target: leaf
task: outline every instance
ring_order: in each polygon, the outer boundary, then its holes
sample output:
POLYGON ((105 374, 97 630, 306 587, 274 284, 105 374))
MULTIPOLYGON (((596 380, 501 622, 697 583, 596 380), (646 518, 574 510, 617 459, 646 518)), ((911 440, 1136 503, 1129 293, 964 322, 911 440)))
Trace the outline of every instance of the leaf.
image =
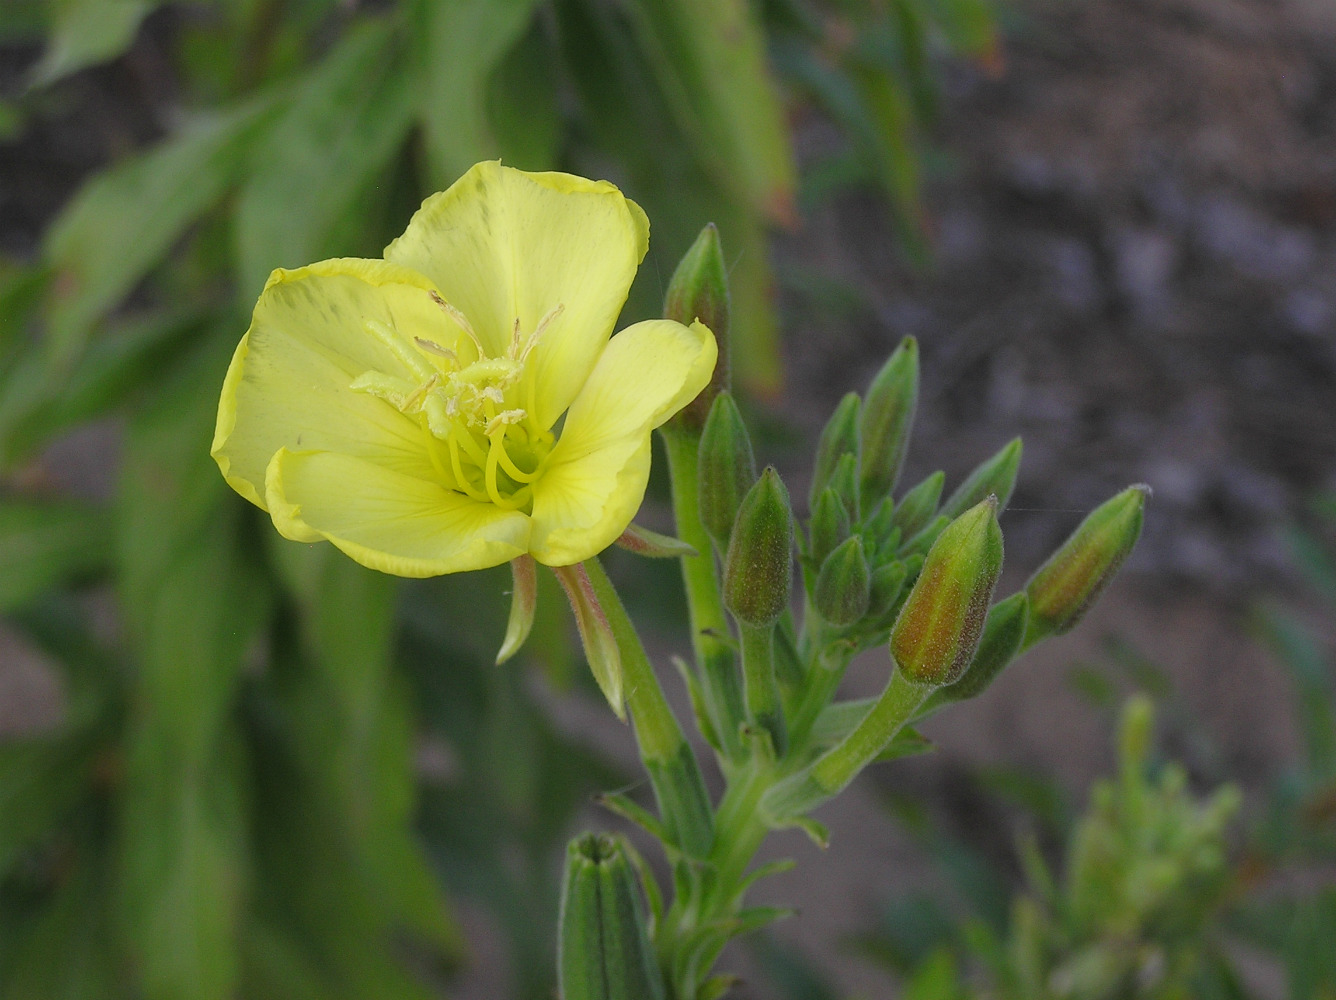
MULTIPOLYGON (((478 161, 497 155, 501 151, 488 121, 488 84, 494 70, 522 35, 531 20, 537 0, 431 0, 420 7, 418 32, 421 38, 424 77, 421 88, 419 112, 434 188, 444 188, 478 161)), ((507 73, 509 84, 517 81, 507 73)))
POLYGON ((106 511, 86 503, 50 500, 41 501, 12 499, 0 502, 0 612, 10 612, 22 606, 53 586, 103 570, 108 565, 110 553, 109 519, 106 511))
POLYGON ((508 165, 531 171, 550 170, 557 165, 562 138, 562 113, 558 103, 556 55, 546 37, 539 19, 534 18, 514 46, 497 63, 488 84, 486 99, 486 118, 498 152, 508 165))
POLYGON ((198 117, 156 147, 99 173, 69 202, 48 231, 42 255, 54 272, 47 309, 50 362, 57 372, 79 355, 97 320, 120 303, 149 270, 156 266, 195 220, 213 206, 236 179, 249 146, 265 120, 269 100, 256 100, 217 114, 198 117))
POLYGON ((236 249, 244 296, 257 295, 274 267, 294 267, 349 250, 340 244, 339 226, 349 212, 360 213, 358 198, 402 146, 410 127, 417 84, 401 51, 390 19, 370 20, 351 29, 316 67, 306 74, 290 104, 263 141, 252 149, 248 166, 250 174, 241 191, 236 210, 236 249))
POLYGON ((88 726, 58 739, 0 745, 0 872, 8 872, 21 852, 61 827, 62 821, 85 793, 95 762, 97 744, 88 726))
POLYGON ((115 58, 128 49, 135 39, 141 21, 158 3, 147 0, 56 0, 51 36, 41 59, 32 72, 31 87, 42 87, 83 68, 115 58))

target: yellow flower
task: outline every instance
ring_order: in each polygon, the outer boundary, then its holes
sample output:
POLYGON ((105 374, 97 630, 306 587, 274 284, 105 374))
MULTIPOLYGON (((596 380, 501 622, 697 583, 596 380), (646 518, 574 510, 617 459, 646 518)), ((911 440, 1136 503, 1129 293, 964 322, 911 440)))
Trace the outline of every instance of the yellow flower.
POLYGON ((212 453, 231 487, 269 513, 281 534, 304 543, 326 539, 367 567, 403 576, 429 576, 497 565, 527 553, 548 566, 572 565, 596 554, 622 534, 641 504, 650 467, 650 432, 696 396, 710 380, 717 348, 708 328, 662 320, 638 323, 609 338, 648 242, 648 222, 641 209, 610 184, 557 173, 529 174, 490 162, 478 164, 446 191, 428 198, 381 260, 337 259, 272 273, 229 368, 221 396, 212 453))

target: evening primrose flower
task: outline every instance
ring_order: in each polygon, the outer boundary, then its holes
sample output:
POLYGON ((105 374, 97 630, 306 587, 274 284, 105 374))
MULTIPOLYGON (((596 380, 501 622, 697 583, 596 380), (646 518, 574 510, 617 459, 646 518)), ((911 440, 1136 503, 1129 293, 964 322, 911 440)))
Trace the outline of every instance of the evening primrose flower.
POLYGON ((489 567, 526 555, 553 567, 574 564, 597 554, 622 534, 641 504, 650 466, 650 432, 693 399, 709 382, 716 360, 715 338, 703 325, 660 320, 641 322, 609 337, 648 243, 648 220, 615 186, 558 173, 530 174, 487 161, 472 168, 448 190, 428 198, 381 260, 336 259, 271 274, 225 377, 211 453, 231 487, 269 513, 280 534, 302 542, 328 540, 364 566, 403 576, 421 577, 489 567))

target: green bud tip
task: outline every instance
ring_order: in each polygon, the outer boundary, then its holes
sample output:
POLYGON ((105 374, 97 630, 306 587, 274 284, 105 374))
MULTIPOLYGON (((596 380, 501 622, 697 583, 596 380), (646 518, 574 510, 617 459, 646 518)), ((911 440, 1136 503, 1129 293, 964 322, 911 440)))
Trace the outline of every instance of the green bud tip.
POLYGON ((858 483, 858 457, 850 453, 845 453, 840 457, 827 481, 827 489, 833 490, 839 497, 845 508, 851 524, 858 524, 861 520, 861 508, 858 483))
POLYGON ((742 623, 755 627, 769 625, 778 619, 788 605, 791 587, 793 528, 788 493, 775 469, 768 466, 743 499, 728 547, 725 562, 723 593, 725 603, 731 613, 742 623))
POLYGON ((703 426, 715 397, 729 387, 729 354, 730 298, 727 273, 717 227, 709 222, 679 263, 669 283, 664 302, 663 316, 688 326, 697 319, 713 332, 719 349, 715 370, 710 383, 697 397, 673 418, 676 424, 697 431, 703 426))
POLYGON ((908 539, 916 534, 930 523, 937 510, 945 480, 945 474, 940 470, 935 472, 911 489, 903 496, 892 517, 892 526, 900 528, 903 538, 908 539))
POLYGON ((1151 494, 1148 486, 1140 484, 1127 488, 1090 513, 1063 544, 1032 577, 1026 587, 1030 602, 1030 617, 1026 640, 1028 646, 1050 635, 1066 633, 1075 625, 1092 605, 1134 547, 1141 531, 1145 500, 1151 494))
POLYGON ((865 556, 861 537, 855 534, 831 552, 821 565, 813 592, 813 606, 828 623, 838 626, 852 625, 861 619, 868 610, 870 600, 871 576, 865 556))
POLYGON ((726 550, 741 501, 756 479, 755 465, 751 443, 744 421, 730 393, 724 390, 713 400, 701 436, 698 454, 698 501, 702 523, 722 552, 726 550))
POLYGON ((891 493, 897 483, 912 431, 918 400, 918 350, 915 338, 905 337, 873 380, 867 392, 860 419, 861 455, 861 484, 863 499, 869 506, 891 493))
POLYGON ((1021 438, 1017 437, 1006 444, 999 451, 976 467, 942 505, 941 512, 953 519, 991 494, 997 496, 999 512, 1005 509, 1014 489, 1022 456, 1023 447, 1021 438))
POLYGON ((828 488, 822 491, 813 509, 809 529, 809 553, 814 567, 819 567, 829 554, 850 535, 852 529, 845 506, 838 494, 832 489, 828 488))
POLYGON ((974 656, 1003 559, 1003 540, 996 516, 999 501, 991 495, 948 524, 929 550, 920 574, 892 628, 890 650, 895 663, 908 678, 920 684, 943 685, 958 680, 974 656))
POLYGON ((841 401, 823 429, 818 442, 809 497, 809 508, 815 506, 816 499, 826 487, 842 456, 848 454, 857 456, 859 449, 859 416, 861 401, 856 393, 847 393, 841 401))

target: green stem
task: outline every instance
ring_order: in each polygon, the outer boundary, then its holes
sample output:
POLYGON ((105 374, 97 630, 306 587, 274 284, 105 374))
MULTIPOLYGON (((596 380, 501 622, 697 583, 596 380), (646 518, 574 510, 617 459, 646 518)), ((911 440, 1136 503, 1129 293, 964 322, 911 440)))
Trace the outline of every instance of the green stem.
POLYGON ((682 850, 693 856, 704 857, 713 842, 712 810, 697 761, 662 690, 638 634, 620 598, 597 557, 582 563, 614 636, 621 656, 626 704, 631 715, 641 758, 651 779, 664 823, 682 850))
POLYGON ((770 735, 773 752, 776 758, 782 758, 787 748, 787 740, 773 658, 773 625, 755 627, 738 622, 741 640, 745 703, 749 721, 754 725, 767 731, 770 735))
POLYGON ((683 428, 665 426, 661 431, 667 452, 677 537, 694 547, 699 555, 683 557, 681 561, 690 620, 693 648, 700 673, 702 693, 724 756, 733 760, 739 759, 743 750, 738 727, 744 718, 742 691, 733 653, 726 640, 729 632, 715 567, 711 540, 700 519, 699 510, 698 460, 699 434, 683 428))

